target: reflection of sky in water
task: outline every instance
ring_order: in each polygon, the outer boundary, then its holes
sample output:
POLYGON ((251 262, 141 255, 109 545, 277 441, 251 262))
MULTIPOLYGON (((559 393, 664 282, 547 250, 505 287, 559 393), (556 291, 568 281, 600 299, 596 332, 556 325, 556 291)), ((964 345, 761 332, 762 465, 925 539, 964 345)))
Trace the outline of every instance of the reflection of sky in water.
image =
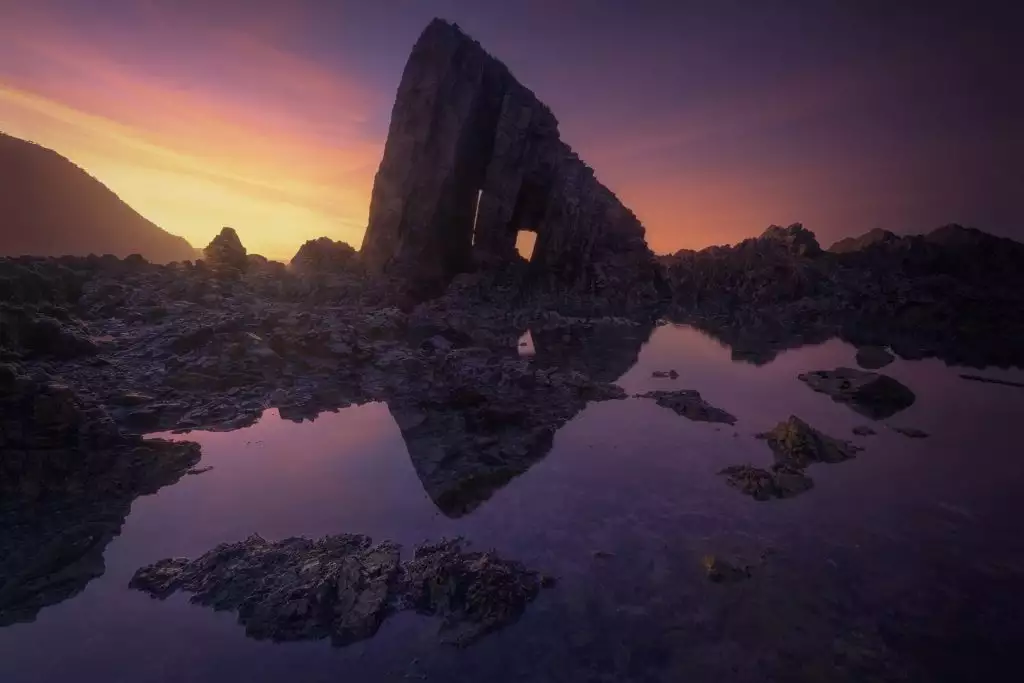
POLYGON ((535 355, 536 351, 530 330, 527 330, 519 339, 517 343, 518 348, 518 352, 521 357, 527 357, 535 355))
MULTIPOLYGON (((215 468, 136 501, 122 534, 107 548, 107 573, 70 601, 42 610, 37 621, 0 630, 0 679, 7 683, 66 681, 274 681, 401 680, 408 673, 430 672, 429 681, 590 680, 599 672, 655 670, 665 673, 636 680, 725 679, 736 662, 770 661, 781 650, 811 661, 853 630, 873 634, 875 622, 916 592, 967 569, 991 578, 992 567, 1024 567, 1019 496, 1024 477, 1019 461, 1018 423, 1024 411, 1024 390, 965 381, 938 361, 896 362, 884 370, 916 391, 916 404, 875 427, 878 436, 856 439, 850 431, 866 419, 803 385, 795 376, 807 370, 853 365, 854 348, 838 341, 784 352, 766 366, 731 362, 729 350, 689 327, 659 327, 619 383, 631 394, 655 388, 690 388, 740 418, 735 427, 690 422, 645 399, 592 404, 556 434, 553 451, 464 518, 441 516, 425 493, 385 404, 366 404, 300 424, 281 420, 273 410, 249 430, 187 435, 203 444, 203 465, 215 468), (375 638, 338 651, 325 642, 276 645, 248 640, 231 615, 191 606, 179 596, 162 603, 125 588, 135 568, 165 556, 194 555, 257 532, 267 538, 347 532, 405 544, 457 534, 561 578, 557 588, 544 592, 520 622, 464 651, 435 647, 436 622, 406 614, 389 621, 375 638), (810 467, 815 489, 796 499, 758 503, 731 490, 715 472, 730 463, 770 464, 767 445, 752 436, 792 414, 836 437, 853 439, 867 448, 852 462, 810 467), (742 586, 712 586, 700 575, 699 558, 706 552, 755 554, 770 546, 776 551, 761 574, 742 586), (923 428, 931 438, 913 441, 886 429, 887 425, 923 428), (654 369, 678 371, 677 380, 651 378, 654 369)), ((991 376, 1024 379, 1024 372, 991 372, 991 376)))

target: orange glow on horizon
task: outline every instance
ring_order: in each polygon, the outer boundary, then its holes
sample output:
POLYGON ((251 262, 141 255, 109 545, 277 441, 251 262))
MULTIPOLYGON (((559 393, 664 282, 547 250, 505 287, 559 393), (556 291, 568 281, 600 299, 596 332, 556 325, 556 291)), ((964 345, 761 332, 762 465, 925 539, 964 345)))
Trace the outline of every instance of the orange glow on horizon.
POLYGON ((139 213, 169 232, 184 237, 200 249, 225 225, 235 227, 250 252, 287 261, 304 241, 326 235, 359 247, 366 222, 372 181, 384 142, 365 135, 360 127, 374 96, 325 72, 310 63, 240 33, 219 29, 204 36, 224 52, 210 56, 212 72, 243 84, 229 94, 215 86, 183 86, 170 75, 159 77, 126 59, 101 52, 46 16, 21 16, 32 30, 0 27, 0 39, 43 73, 20 79, 0 72, 0 131, 52 148, 96 177, 139 213))

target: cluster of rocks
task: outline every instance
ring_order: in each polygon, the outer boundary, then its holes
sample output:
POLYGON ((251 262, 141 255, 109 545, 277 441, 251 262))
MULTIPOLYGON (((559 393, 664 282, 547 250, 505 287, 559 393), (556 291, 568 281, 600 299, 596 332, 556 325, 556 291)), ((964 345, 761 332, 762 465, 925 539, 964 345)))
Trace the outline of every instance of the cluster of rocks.
POLYGON ((280 641, 329 639, 338 647, 374 636, 387 616, 406 609, 440 618, 443 640, 463 646, 516 620, 544 586, 551 585, 552 580, 513 561, 503 559, 492 552, 467 552, 459 539, 418 546, 411 561, 400 562, 401 547, 389 541, 375 545, 368 536, 344 534, 314 540, 300 537, 271 542, 255 535, 241 542, 222 544, 197 559, 169 558, 138 570, 129 585, 161 600, 179 590, 192 593, 192 602, 220 610, 233 610, 250 637, 280 641))
POLYGON ((886 375, 843 367, 828 371, 815 371, 801 374, 797 377, 814 391, 828 395, 835 401, 849 406, 858 413, 875 420, 888 418, 912 405, 916 399, 914 392, 895 379, 886 375))
MULTIPOLYGON (((732 246, 717 246, 698 251, 685 250, 660 258, 671 290, 672 318, 689 322, 729 344, 737 357, 763 364, 781 350, 838 336, 858 346, 889 346, 901 357, 911 359, 935 356, 954 364, 977 366, 1024 365, 1019 339, 1024 337, 1024 281, 1018 264, 1024 260, 1024 244, 953 224, 924 235, 900 236, 880 231, 840 242, 828 250, 821 249, 813 234, 798 223, 785 228, 773 226, 760 236, 732 246)), ((863 366, 875 370, 883 360, 863 366)))
POLYGON ((749 465, 735 465, 724 468, 721 472, 726 478, 728 484, 758 500, 793 497, 812 488, 813 480, 803 472, 808 466, 815 463, 838 463, 852 458, 860 448, 849 442, 830 437, 815 429, 796 416, 791 416, 770 431, 757 436, 765 440, 774 454, 774 463, 769 470, 749 465))

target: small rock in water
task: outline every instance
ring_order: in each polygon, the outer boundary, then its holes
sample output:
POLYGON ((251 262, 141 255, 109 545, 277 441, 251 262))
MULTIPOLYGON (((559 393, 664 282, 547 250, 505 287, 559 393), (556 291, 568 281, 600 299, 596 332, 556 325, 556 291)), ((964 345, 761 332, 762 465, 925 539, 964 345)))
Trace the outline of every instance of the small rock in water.
POLYGON ((796 416, 791 416, 785 421, 781 422, 768 432, 757 436, 766 439, 775 456, 776 464, 799 468, 803 468, 814 462, 836 463, 852 458, 861 448, 849 442, 830 437, 815 429, 796 416))
POLYGON ((726 476, 728 484, 759 501, 764 501, 774 498, 790 498, 813 488, 813 480, 799 469, 786 466, 777 466, 770 471, 748 465, 733 465, 725 468, 718 473, 726 476))
POLYGON ((869 436, 877 434, 871 427, 864 425, 858 425, 853 428, 852 431, 855 435, 862 436, 869 436))
POLYGON ((750 567, 745 565, 741 566, 729 561, 714 555, 705 555, 702 561, 707 577, 710 581, 717 583, 732 583, 744 580, 751 577, 750 567))
POLYGON ((866 369, 878 369, 886 366, 894 361, 894 357, 889 351, 884 348, 875 346, 866 346, 858 349, 856 355, 856 361, 859 366, 866 369))
POLYGON ((679 377, 679 373, 676 370, 672 369, 667 371, 656 371, 652 372, 652 377, 657 378, 661 378, 676 379, 679 377))
POLYGON ((894 431, 910 438, 919 439, 926 438, 930 435, 922 430, 911 427, 893 427, 894 431))
POLYGON ((872 419, 878 420, 890 417, 913 404, 916 398, 913 392, 898 381, 886 375, 843 367, 830 371, 817 371, 801 374, 797 377, 815 391, 829 395, 834 401, 847 404, 856 411, 872 419))
POLYGON ((716 423, 734 424, 737 418, 724 410, 711 405, 704 400, 696 390, 685 390, 668 391, 658 390, 636 395, 641 398, 652 398, 661 406, 672 410, 678 414, 691 420, 716 423))

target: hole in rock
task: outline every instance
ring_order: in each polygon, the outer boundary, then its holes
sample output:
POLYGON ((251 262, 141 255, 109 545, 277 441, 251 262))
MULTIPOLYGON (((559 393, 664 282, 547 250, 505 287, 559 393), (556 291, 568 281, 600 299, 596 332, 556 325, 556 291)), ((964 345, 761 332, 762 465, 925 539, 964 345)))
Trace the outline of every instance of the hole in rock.
POLYGON ((517 232, 516 241, 516 249, 521 256, 528 261, 532 261, 534 254, 536 244, 537 236, 535 232, 527 230, 521 230, 517 232))

